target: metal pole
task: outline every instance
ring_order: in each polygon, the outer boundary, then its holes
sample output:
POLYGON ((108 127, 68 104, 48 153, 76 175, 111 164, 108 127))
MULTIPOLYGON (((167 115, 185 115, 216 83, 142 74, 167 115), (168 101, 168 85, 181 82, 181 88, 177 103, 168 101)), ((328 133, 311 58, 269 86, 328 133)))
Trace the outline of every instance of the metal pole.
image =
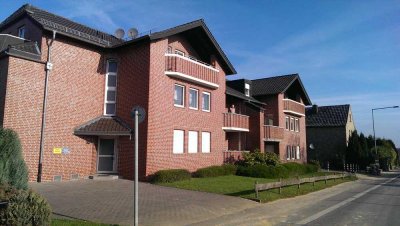
POLYGON ((134 226, 138 226, 138 131, 138 123, 139 125, 138 119, 139 121, 138 117, 139 113, 138 110, 135 110, 135 150, 134 157, 135 161, 134 184, 134 226))
POLYGON ((37 182, 41 182, 42 178, 42 164, 44 156, 44 144, 46 120, 47 97, 48 93, 48 82, 51 68, 49 68, 49 64, 51 64, 51 48, 56 36, 56 31, 53 30, 53 35, 51 40, 48 44, 48 52, 46 66, 45 65, 46 70, 45 75, 44 94, 43 99, 42 114, 41 131, 40 138, 39 159, 38 167, 37 182))
POLYGON ((376 154, 376 160, 378 160, 377 150, 376 139, 375 133, 374 118, 374 109, 372 109, 372 115, 373 123, 373 127, 374 141, 374 146, 376 154))

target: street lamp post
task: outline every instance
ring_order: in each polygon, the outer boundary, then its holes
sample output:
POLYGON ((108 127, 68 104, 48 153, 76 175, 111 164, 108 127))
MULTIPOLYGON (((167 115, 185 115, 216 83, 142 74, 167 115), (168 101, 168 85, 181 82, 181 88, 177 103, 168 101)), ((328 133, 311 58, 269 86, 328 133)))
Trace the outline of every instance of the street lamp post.
POLYGON ((373 107, 372 112, 373 126, 374 142, 374 146, 376 154, 376 163, 379 159, 378 158, 377 148, 376 139, 375 133, 374 118, 374 111, 376 110, 380 110, 392 108, 399 108, 399 106, 392 106, 388 107, 374 108, 373 107))

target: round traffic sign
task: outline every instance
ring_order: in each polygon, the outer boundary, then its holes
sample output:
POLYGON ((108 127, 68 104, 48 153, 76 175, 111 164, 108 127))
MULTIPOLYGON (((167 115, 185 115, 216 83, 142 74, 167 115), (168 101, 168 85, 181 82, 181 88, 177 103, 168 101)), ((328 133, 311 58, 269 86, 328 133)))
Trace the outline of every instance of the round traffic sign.
POLYGON ((131 111, 131 116, 134 121, 135 119, 135 111, 138 111, 138 123, 140 123, 144 121, 146 114, 146 113, 143 107, 136 105, 138 106, 134 106, 131 111))

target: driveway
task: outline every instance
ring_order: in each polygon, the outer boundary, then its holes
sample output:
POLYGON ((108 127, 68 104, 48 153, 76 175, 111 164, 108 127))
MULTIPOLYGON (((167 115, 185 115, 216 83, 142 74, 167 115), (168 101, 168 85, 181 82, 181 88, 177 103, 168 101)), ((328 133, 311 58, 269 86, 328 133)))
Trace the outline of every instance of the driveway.
MULTIPOLYGON (((105 223, 127 225, 132 225, 133 221, 133 182, 128 180, 120 180, 107 181, 87 180, 60 182, 30 183, 30 187, 44 196, 48 201, 52 207, 53 213, 56 217, 61 217, 81 219, 105 223)), ((237 213, 245 209, 260 205, 255 202, 239 198, 208 193, 191 191, 159 186, 145 183, 139 183, 139 225, 186 225, 204 221, 225 215, 237 213)))

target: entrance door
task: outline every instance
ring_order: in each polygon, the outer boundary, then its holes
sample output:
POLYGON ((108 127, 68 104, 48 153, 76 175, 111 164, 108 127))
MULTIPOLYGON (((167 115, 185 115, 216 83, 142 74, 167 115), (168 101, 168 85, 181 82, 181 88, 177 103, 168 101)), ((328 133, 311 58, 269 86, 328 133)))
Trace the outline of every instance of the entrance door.
POLYGON ((109 139, 99 138, 98 156, 97 167, 97 171, 100 173, 115 173, 117 172, 116 161, 117 163, 116 152, 116 144, 115 139, 109 139))

